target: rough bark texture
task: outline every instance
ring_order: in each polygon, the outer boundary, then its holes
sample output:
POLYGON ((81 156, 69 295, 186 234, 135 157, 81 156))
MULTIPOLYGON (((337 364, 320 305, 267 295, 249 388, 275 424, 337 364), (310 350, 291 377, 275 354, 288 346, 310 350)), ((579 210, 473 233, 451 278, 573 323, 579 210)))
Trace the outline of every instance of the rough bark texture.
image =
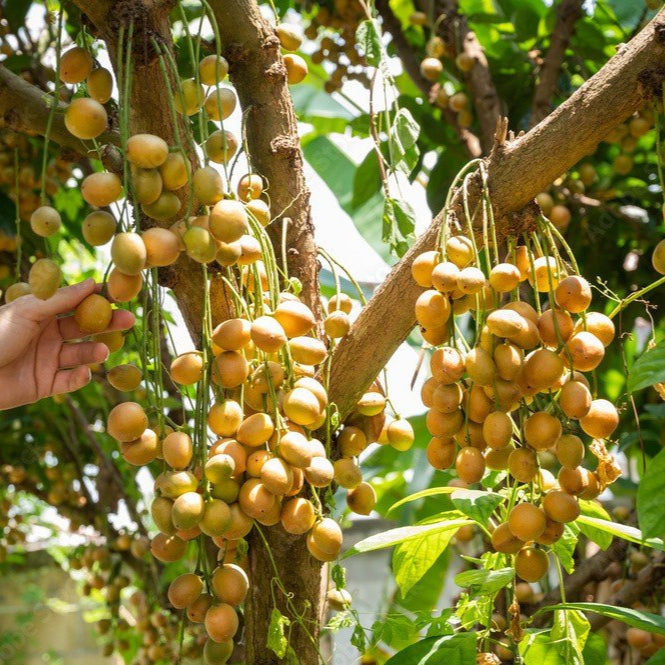
POLYGON ((297 121, 286 79, 286 70, 280 51, 280 42, 273 28, 262 16, 255 0, 216 0, 210 3, 215 13, 225 56, 230 64, 229 76, 237 92, 243 110, 248 149, 253 169, 267 180, 272 215, 274 220, 268 228, 279 261, 283 223, 288 223, 287 236, 287 254, 289 275, 300 280, 303 287, 301 298, 320 319, 321 311, 318 283, 319 267, 309 200, 310 194, 305 181, 303 167, 304 162, 297 130, 297 121))
POLYGON ((539 72, 539 80, 535 91, 530 125, 534 127, 550 113, 552 101, 555 93, 566 50, 574 31, 576 21, 582 14, 583 0, 562 0, 557 8, 557 16, 555 26, 551 36, 549 47, 539 72))
MULTIPOLYGON (((487 163, 490 190, 500 233, 507 235, 529 223, 528 215, 519 213, 537 194, 585 155, 590 154, 614 126, 622 122, 656 93, 665 76, 665 68, 662 64, 665 53, 665 11, 661 11, 643 30, 573 95, 540 124, 523 136, 494 149, 487 163)), ((414 304, 422 289, 411 279, 411 264, 417 255, 434 247, 442 216, 438 215, 401 261, 396 265, 355 322, 349 334, 338 346, 333 357, 329 396, 338 406, 342 415, 346 414, 415 325, 414 304)))
MULTIPOLYGON (((420 70, 420 65, 413 49, 402 30, 400 21, 394 13, 388 0, 376 0, 375 7, 381 17, 384 31, 391 35, 393 46, 405 70, 427 100, 434 106, 439 107, 435 100, 440 84, 434 84, 423 76, 420 70)), ((467 128, 460 127, 454 112, 447 108, 440 108, 444 121, 452 126, 470 158, 478 158, 482 153, 478 137, 467 128)))

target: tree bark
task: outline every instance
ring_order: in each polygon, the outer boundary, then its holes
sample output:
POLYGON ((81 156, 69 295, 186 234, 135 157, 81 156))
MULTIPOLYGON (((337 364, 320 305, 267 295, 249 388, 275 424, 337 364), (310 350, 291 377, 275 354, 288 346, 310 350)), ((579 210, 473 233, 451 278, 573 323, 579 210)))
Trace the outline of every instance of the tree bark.
MULTIPOLYGON (((661 12, 630 42, 623 47, 608 63, 541 123, 526 134, 494 149, 487 161, 490 191, 499 234, 505 236, 518 233, 528 227, 530 214, 519 213, 536 195, 584 156, 590 154, 615 126, 622 122, 657 93, 665 77, 665 9, 661 12)), ((440 213, 388 276, 359 316, 348 335, 340 342, 333 355, 330 382, 330 399, 336 403, 342 416, 346 415, 363 392, 371 383, 415 325, 414 303, 422 291, 411 278, 411 263, 420 253, 434 248, 442 218, 440 213)), ((471 209, 475 201, 471 191, 471 209)), ((459 195, 453 205, 459 207, 459 195)))

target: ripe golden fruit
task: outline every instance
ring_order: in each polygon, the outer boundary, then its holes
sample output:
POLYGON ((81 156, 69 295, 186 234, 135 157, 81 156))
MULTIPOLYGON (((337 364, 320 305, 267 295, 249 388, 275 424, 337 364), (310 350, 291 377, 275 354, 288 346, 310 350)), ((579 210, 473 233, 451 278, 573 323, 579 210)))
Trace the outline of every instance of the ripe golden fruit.
POLYGON ((448 260, 455 264, 460 269, 466 267, 474 258, 475 254, 471 240, 465 236, 453 236, 446 241, 446 251, 448 260))
POLYGON ((339 293, 339 294, 332 296, 328 302, 327 309, 327 313, 330 314, 335 311, 340 310, 346 314, 351 314, 353 303, 350 297, 344 293, 339 293))
POLYGON ((277 512, 277 521, 279 521, 279 499, 267 489, 261 480, 254 478, 249 478, 242 486, 239 493, 238 501, 242 510, 249 516, 264 524, 268 521, 276 523, 271 517, 277 512))
POLYGON ((134 364, 122 364, 110 369, 106 377, 111 386, 117 390, 126 392, 135 390, 140 384, 142 377, 141 371, 134 364))
POLYGON ((229 506, 222 500, 212 498, 205 501, 205 503, 202 517, 199 523, 199 527, 203 533, 209 536, 222 536, 229 525, 231 517, 229 506))
POLYGON ((496 373, 496 369, 492 357, 488 351, 481 347, 475 347, 468 352, 465 361, 467 373, 472 381, 479 386, 491 385, 495 379, 496 373))
POLYGON ((167 159, 169 152, 168 144, 162 138, 152 134, 144 133, 140 133, 130 137, 127 142, 127 159, 134 165, 146 169, 152 169, 161 166, 167 159))
POLYGON ((544 530, 546 525, 546 516, 542 509, 530 503, 522 503, 514 506, 509 515, 508 523, 511 533, 516 537, 526 542, 534 540, 540 536, 544 530))
POLYGON ((543 545, 551 545, 558 541, 562 536, 564 532, 564 524, 559 522, 555 522, 548 517, 546 528, 540 536, 536 540, 537 543, 543 545))
POLYGON ((527 356, 525 360, 522 372, 523 379, 529 385, 537 389, 542 389, 554 386, 564 372, 564 363, 561 357, 553 351, 549 349, 538 349, 527 356))
POLYGON ((473 266, 468 266, 461 269, 457 278, 457 288, 461 293, 470 295, 479 293, 482 290, 486 283, 485 275, 481 270, 473 266))
POLYGON ((133 275, 126 275, 116 268, 113 268, 109 274, 107 284, 107 289, 109 297, 116 302, 127 302, 135 298, 141 290, 143 283, 143 279, 141 274, 133 275))
POLYGON ((249 447, 255 447, 266 443, 272 435, 275 429, 272 420, 268 414, 264 413, 256 413, 249 416, 243 420, 238 429, 235 437, 238 442, 249 447))
MULTIPOLYGON (((443 293, 447 293, 454 292, 458 287, 458 282, 461 272, 457 265, 449 260, 435 265, 431 273, 430 278, 431 285, 437 290, 443 293)), ((455 302, 455 304, 459 301, 459 297, 455 302)))
POLYGON ((315 456, 308 467, 304 469, 304 478, 314 487, 322 488, 330 485, 334 478, 334 469, 333 465, 326 457, 320 456, 315 456))
POLYGON ((557 309, 548 309, 540 315, 538 322, 538 329, 541 339, 546 345, 554 347, 559 346, 559 341, 566 342, 573 332, 574 326, 573 320, 567 312, 557 309))
POLYGON ((362 515, 369 515, 376 504, 377 498, 374 488, 368 482, 362 482, 356 487, 348 491, 347 498, 347 505, 352 512, 362 515))
POLYGON ((110 213, 103 211, 95 211, 87 215, 82 225, 82 234, 85 240, 92 246, 101 246, 106 244, 112 239, 116 229, 116 222, 114 218, 110 213))
POLYGON ((170 371, 170 375, 173 381, 180 385, 192 385, 198 382, 202 378, 203 372, 203 360, 202 355, 198 352, 195 351, 182 354, 174 359, 171 364, 170 371))
POLYGON ((148 426, 148 419, 142 407, 138 404, 134 402, 125 402, 115 406, 110 412, 107 421, 106 429, 110 436, 121 442, 129 442, 139 438, 144 431, 148 426))
POLYGON ((215 55, 208 55, 200 61, 198 66, 199 72, 199 78, 202 84, 208 86, 212 86, 221 82, 227 76, 229 67, 227 61, 224 57, 215 55))
POLYGON ((604 356, 604 348, 603 344, 596 336, 589 332, 583 331, 575 333, 566 343, 563 356, 567 363, 569 357, 572 362, 573 368, 584 372, 593 370, 599 365, 604 356))
POLYGON ((576 498, 564 491, 558 490, 552 490, 544 496, 542 504, 543 509, 549 519, 559 523, 566 523, 574 521, 580 515, 580 509, 576 498))
POLYGON ((76 46, 68 50, 61 55, 59 73, 61 82, 69 84, 76 84, 82 82, 90 74, 93 64, 93 60, 92 56, 88 50, 84 48, 76 46))
POLYGON ((578 467, 573 469, 562 467, 557 474, 557 479, 561 488, 569 494, 579 495, 587 488, 588 482, 587 475, 582 467, 578 467))
POLYGON ((141 204, 151 204, 158 200, 162 192, 163 185, 162 179, 157 169, 148 169, 136 168, 132 170, 132 185, 136 200, 141 204))
POLYGON ((30 224, 33 231, 38 235, 42 237, 48 237, 56 233, 59 229, 61 225, 61 217, 57 210, 50 206, 41 206, 32 213, 30 220, 30 224))
POLYGON ((93 99, 84 97, 73 99, 65 112, 64 120, 67 130, 76 137, 82 139, 94 139, 101 135, 107 127, 108 119, 106 111, 101 104, 93 99))
POLYGON ((238 147, 238 140, 229 130, 217 130, 210 134, 205 144, 207 153, 210 159, 216 163, 224 164, 230 161, 237 151, 238 147))
POLYGON ((524 434, 526 442, 532 447, 538 451, 547 449, 553 446, 561 436, 562 430, 561 422, 555 417, 543 411, 533 413, 524 423, 524 434))
POLYGON ((571 275, 562 280, 557 287, 554 294, 557 304, 564 309, 573 313, 579 313, 588 309, 592 299, 592 295, 590 285, 583 277, 576 275, 571 275))
POLYGON ((447 469, 451 467, 456 458, 456 447, 454 442, 450 439, 445 439, 433 437, 428 444, 426 451, 426 455, 429 463, 432 467, 438 470, 447 469))
POLYGON ((562 466, 572 469, 578 467, 584 458, 585 452, 584 444, 578 436, 570 434, 565 434, 558 439, 556 446, 556 455, 558 460, 562 466))
POLYGON ((267 353, 274 353, 280 350, 288 340, 284 330, 278 321, 274 318, 270 316, 260 316, 252 322, 250 330, 250 336, 256 347, 267 353))
POLYGON ((200 168, 194 172, 192 180, 192 186, 194 195, 203 205, 213 205, 222 200, 224 191, 222 177, 213 166, 208 165, 200 168))
POLYGON ((215 403, 211 408, 208 414, 208 424, 211 430, 216 434, 220 436, 233 436, 238 430, 243 419, 243 413, 240 404, 233 400, 228 399, 223 402, 215 403))
POLYGON ((430 396, 429 403, 425 405, 443 413, 453 413, 458 409, 462 402, 464 394, 461 386, 458 382, 451 384, 437 384, 430 396))
POLYGON ((413 428, 408 420, 404 418, 397 418, 390 423, 386 429, 388 443, 394 448, 399 451, 405 451, 410 449, 413 445, 415 438, 413 428))
POLYGON ((46 300, 52 297, 56 292, 62 280, 62 276, 61 269, 55 261, 45 258, 37 260, 32 266, 29 272, 28 281, 30 292, 37 298, 41 300, 46 300))
POLYGON ((160 561, 167 563, 179 560, 185 555, 187 548, 187 541, 183 540, 177 536, 158 533, 152 540, 150 544, 150 550, 153 556, 160 561))
POLYGON ((374 416, 380 414, 385 409, 386 403, 386 398, 381 393, 371 390, 362 395, 356 404, 355 410, 361 415, 370 416, 374 416))
POLYGON ((517 312, 510 310, 499 309, 492 312, 488 315, 486 322, 487 327, 492 334, 498 337, 512 337, 516 335, 528 325, 527 320, 517 312))
POLYGON ((429 288, 433 286, 432 276, 434 268, 438 263, 438 252, 434 251, 428 251, 422 253, 415 258, 411 266, 411 273, 414 280, 420 287, 429 288))
POLYGON ((234 608, 230 605, 225 603, 211 606, 208 610, 205 617, 205 628, 211 640, 218 643, 225 642, 231 640, 238 630, 239 623, 238 616, 234 608))
POLYGON ((421 62, 420 67, 421 74, 428 80, 433 82, 437 80, 443 71, 443 66, 441 62, 438 58, 428 57, 421 62))
POLYGON ((90 72, 87 78, 87 89, 89 96, 101 104, 105 104, 111 97, 113 85, 113 78, 111 73, 107 68, 100 67, 90 72))
POLYGON ((491 538, 491 544, 495 551, 508 554, 514 554, 520 551, 524 545, 523 541, 513 535, 509 527, 508 523, 502 523, 497 526, 492 533, 491 538))
POLYGON ((527 483, 532 482, 536 476, 538 471, 538 463, 536 455, 534 451, 527 448, 518 448, 511 451, 508 460, 508 468, 509 472, 518 482, 527 483))
POLYGON ((159 451, 159 441, 155 432, 150 429, 145 429, 141 435, 136 439, 128 442, 120 442, 120 449, 123 459, 130 464, 137 466, 145 465, 153 461, 156 457, 159 451))
POLYGON ((550 256, 543 256, 535 259, 533 263, 533 270, 529 270, 527 278, 531 286, 540 292, 548 292, 552 289, 556 289, 560 279, 559 269, 555 258, 550 256))
POLYGON ((284 57, 284 63, 286 70, 287 80, 290 85, 296 84, 302 81, 307 76, 308 70, 306 61, 301 57, 296 54, 286 54, 284 57))
POLYGON ((596 399, 591 402, 591 405, 587 413, 579 419, 583 431, 591 437, 600 439, 607 438, 616 430, 619 422, 619 414, 613 404, 607 400, 603 399, 596 399))
POLYGON ((168 599, 172 606, 177 609, 185 609, 196 601, 203 591, 203 582, 199 576, 192 573, 184 573, 172 581, 168 589, 168 599))
POLYGON ((240 566, 230 563, 224 563, 213 572, 211 583, 213 590, 218 599, 223 602, 233 606, 240 605, 244 600, 249 588, 249 581, 246 573, 240 566))
POLYGON ((215 357, 215 364, 213 368, 213 379, 222 387, 228 389, 234 388, 242 384, 249 374, 249 365, 243 355, 237 352, 231 351, 225 351, 215 357))
POLYGON ((502 293, 506 293, 511 291, 516 288, 520 281, 521 277, 520 271, 515 265, 508 263, 502 263, 493 267, 490 272, 489 279, 490 286, 496 291, 502 293))
POLYGON ((328 314, 324 322, 324 329, 327 335, 333 339, 338 339, 344 337, 349 332, 351 324, 348 315, 344 311, 336 310, 328 314))
POLYGON ((174 502, 172 507, 171 516, 173 523, 177 530, 186 530, 199 525, 203 517, 204 511, 204 500, 201 494, 194 492, 186 492, 177 497, 174 502))
POLYGON ((113 240, 111 247, 111 257, 118 270, 126 275, 134 276, 139 274, 146 265, 147 257, 147 250, 142 238, 139 234, 131 232, 123 232, 116 235, 113 240))
POLYGON ((267 203, 260 199, 254 199, 249 201, 245 204, 248 212, 250 214, 258 221, 261 226, 265 227, 269 225, 271 221, 271 216, 270 209, 267 203))
POLYGON ((469 112, 468 111, 469 99, 465 93, 460 91, 452 95, 449 100, 449 107, 454 111, 459 114, 465 111, 469 112))
POLYGON ((235 460, 231 455, 224 453, 219 453, 211 456, 206 463, 204 472, 207 479, 214 484, 219 484, 231 478, 236 468, 235 460))
POLYGON ((248 220, 244 205, 238 201, 226 199, 223 199, 216 204, 212 210, 210 216, 210 231, 217 240, 227 243, 230 243, 240 239, 248 231, 248 220))
POLYGON ((313 314, 309 307, 303 303, 299 301, 286 300, 278 304, 273 314, 274 318, 279 322, 288 338, 306 335, 315 325, 315 319, 313 314))
POLYGON ((322 341, 312 337, 299 336, 290 339, 288 343, 290 351, 294 361, 301 364, 311 366, 321 364, 327 356, 327 349, 322 341))
POLYGON ((516 554, 515 561, 515 571, 518 576, 528 582, 536 582, 542 578, 547 572, 549 568, 549 560, 545 552, 534 547, 525 547, 516 554))
POLYGON ((284 504, 281 513, 281 522, 285 530, 289 533, 298 535, 303 534, 310 530, 316 519, 316 513, 313 504, 307 499, 299 497, 291 499, 284 504))
POLYGON ((501 411, 495 411, 488 414, 483 423, 483 436, 489 447, 496 450, 504 448, 509 445, 512 439, 513 427, 513 420, 508 414, 501 411))
POLYGON ((263 181, 260 175, 254 173, 250 173, 243 176, 240 180, 237 186, 237 193, 240 200, 244 202, 259 199, 263 191, 263 181))
POLYGON ((605 315, 598 312, 587 312, 585 320, 579 319, 575 326, 575 333, 580 332, 585 330, 585 323, 587 331, 599 339, 605 347, 609 346, 615 335, 615 327, 611 319, 605 315))
POLYGON ((305 388, 297 387, 286 393, 282 407, 285 414, 292 421, 300 425, 308 426, 313 424, 319 417, 321 413, 321 407, 318 399, 313 393, 305 388))
POLYGON ((307 542, 308 548, 313 555, 320 560, 334 560, 339 554, 341 550, 343 539, 341 528, 335 520, 325 517, 314 525, 308 535, 307 542), (317 555, 324 554, 325 559, 322 559, 317 555))
POLYGON ((486 467, 484 458, 480 450, 471 446, 462 447, 457 455, 455 465, 458 477, 466 483, 470 484, 478 482, 482 479, 486 467))
POLYGON ((589 411, 592 401, 592 396, 588 387, 583 382, 572 380, 566 382, 562 387, 559 396, 559 404, 562 410, 567 417, 573 419, 578 419, 584 417, 589 411))
POLYGON ((105 332, 96 334, 92 338, 93 341, 105 344, 109 350, 109 354, 112 354, 124 346, 124 337, 122 331, 107 331, 105 332))
POLYGON ((174 104, 176 109, 179 113, 190 116, 195 114, 202 109, 204 94, 203 87, 192 78, 182 80, 179 93, 175 93, 174 104))
POLYGON ((78 305, 74 311, 74 319, 83 333, 88 334, 93 334, 103 332, 110 324, 113 312, 109 301, 101 295, 93 293, 88 296, 78 305))
POLYGON ((153 499, 150 510, 152 518, 160 532, 169 535, 175 534, 175 526, 174 526, 171 518, 171 514, 173 503, 169 498, 157 496, 153 499))
POLYGON ((266 489, 272 494, 278 496, 282 496, 290 489, 293 483, 293 474, 289 465, 282 459, 278 457, 274 457, 266 460, 261 469, 260 479, 266 489))
POLYGON ((169 153, 164 163, 158 168, 165 188, 169 190, 175 190, 186 185, 189 179, 190 167, 189 162, 181 151, 169 153))
POLYGON ((205 98, 204 105, 205 110, 209 118, 214 121, 226 120, 232 114, 236 107, 236 97, 233 89, 222 87, 212 89, 205 98))
POLYGON ((248 344, 251 338, 251 324, 248 320, 240 318, 228 319, 217 326, 213 332, 212 337, 212 342, 224 350, 231 351, 238 351, 248 344))
POLYGON ((168 471, 159 475, 155 481, 155 490, 160 490, 163 496, 174 499, 186 492, 190 492, 195 491, 198 485, 198 481, 194 474, 188 471, 168 471))
POLYGON ((358 486, 362 481, 362 474, 358 465, 353 458, 340 458, 334 462, 335 480, 337 484, 346 489, 352 489, 358 486))
POLYGON ((358 456, 368 445, 367 437, 363 431, 357 427, 353 426, 346 426, 341 431, 337 439, 337 445, 343 457, 351 457, 358 456))
POLYGON ((91 205, 102 207, 108 206, 112 203, 119 199, 122 193, 122 184, 118 176, 112 173, 106 172, 98 172, 88 175, 83 181, 81 187, 81 193, 85 201, 91 205))
POLYGON ((142 237, 146 250, 146 267, 161 267, 171 265, 178 259, 180 252, 180 242, 177 236, 168 229, 157 227, 153 227, 143 232, 142 237))
POLYGON ((430 361, 430 368, 433 376, 439 383, 448 384, 452 384, 462 378, 465 370, 465 363, 464 359, 458 350, 451 347, 443 347, 435 350, 432 355, 430 361))
POLYGON ((464 415, 459 409, 449 414, 444 414, 431 409, 427 414, 426 419, 426 426, 431 435, 437 437, 448 438, 458 433, 464 423, 464 415))
POLYGON ((284 23, 282 23, 275 28, 281 47, 288 51, 295 51, 300 48, 303 38, 301 33, 298 27, 284 23))
POLYGON ((191 462, 193 451, 193 445, 190 437, 185 433, 176 431, 168 434, 164 439, 162 443, 162 455, 165 462, 171 467, 175 469, 185 469, 191 462))
POLYGON ((5 296, 5 302, 9 303, 25 295, 29 295, 31 291, 29 284, 24 282, 18 282, 11 285, 6 289, 5 296))

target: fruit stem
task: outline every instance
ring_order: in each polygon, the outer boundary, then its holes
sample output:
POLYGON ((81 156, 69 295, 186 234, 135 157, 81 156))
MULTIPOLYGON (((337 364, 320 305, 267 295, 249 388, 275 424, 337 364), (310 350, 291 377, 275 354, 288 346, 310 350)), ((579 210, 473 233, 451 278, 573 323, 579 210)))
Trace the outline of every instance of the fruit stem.
POLYGON ((630 304, 639 299, 644 295, 652 290, 665 283, 665 275, 640 290, 621 300, 617 306, 608 314, 608 318, 612 319, 630 304))

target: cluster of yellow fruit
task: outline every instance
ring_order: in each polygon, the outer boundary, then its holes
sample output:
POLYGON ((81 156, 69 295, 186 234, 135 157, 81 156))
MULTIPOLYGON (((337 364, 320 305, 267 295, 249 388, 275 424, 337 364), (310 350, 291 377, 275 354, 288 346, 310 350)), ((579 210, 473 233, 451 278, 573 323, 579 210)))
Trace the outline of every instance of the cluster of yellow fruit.
POLYGON ((427 458, 436 469, 456 468, 457 482, 466 485, 480 482, 488 469, 507 472, 517 483, 533 484, 529 499, 521 492, 491 536, 495 550, 515 555, 516 573, 526 581, 538 581, 548 569, 548 555, 536 545, 551 545, 561 537, 565 523, 575 520, 579 514, 578 498, 593 499, 615 478, 614 469, 605 465, 593 473, 582 466, 587 448, 579 434, 593 438, 591 449, 601 455, 605 450, 601 440, 611 437, 620 419, 612 402, 594 398, 584 373, 592 371, 600 364, 616 330, 610 318, 600 313, 587 311, 593 299, 589 283, 579 275, 569 274, 559 257, 535 254, 525 245, 516 246, 505 262, 493 265, 486 276, 478 265, 473 243, 464 236, 449 237, 440 251, 425 252, 415 259, 411 271, 416 282, 426 289, 418 298, 414 311, 425 340, 436 347, 430 357, 431 376, 422 387, 422 400, 429 409, 426 422, 432 438, 427 448, 427 458), (477 332, 475 344, 468 345, 455 326, 454 317, 470 310, 475 314, 477 332), (539 464, 539 454, 552 450, 561 467, 556 478, 539 464), (525 281, 533 289, 536 308, 523 299, 525 281), (548 294, 549 306, 541 308, 539 294, 548 294))

